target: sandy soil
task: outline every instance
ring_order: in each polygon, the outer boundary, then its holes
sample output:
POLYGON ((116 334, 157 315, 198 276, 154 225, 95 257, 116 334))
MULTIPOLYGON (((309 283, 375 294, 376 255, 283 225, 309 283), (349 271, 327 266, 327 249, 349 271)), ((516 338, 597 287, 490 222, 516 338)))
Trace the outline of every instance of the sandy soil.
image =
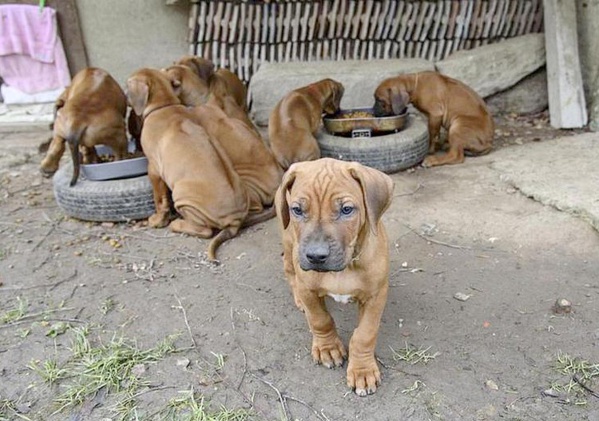
MULTIPOLYGON (((375 395, 359 399, 346 386, 344 369, 330 370, 313 364, 310 354, 310 335, 303 315, 296 309, 282 270, 280 237, 275 219, 246 230, 220 248, 221 266, 208 265, 203 256, 207 241, 148 228, 140 221, 120 224, 84 222, 65 217, 54 201, 51 182, 37 174, 41 157, 36 148, 49 135, 45 131, 0 134, 0 419, 65 420, 172 419, 163 410, 191 389, 215 412, 221 407, 250 410, 252 420, 599 420, 599 398, 576 384, 584 376, 599 376, 598 234, 585 222, 528 199, 503 182, 490 165, 495 155, 468 159, 464 165, 431 169, 418 168, 393 175, 396 184, 394 204, 384 216, 390 240, 391 260, 390 293, 380 332, 376 353, 385 379, 375 395), (92 349, 118 348, 120 338, 131 349, 146 350, 173 334, 176 351, 135 365, 132 376, 117 382, 125 392, 135 379, 145 381, 132 397, 105 386, 80 404, 55 413, 68 386, 83 378, 76 337, 86 328, 92 349), (561 297, 571 302, 571 308, 557 314, 553 304, 561 297), (61 378, 51 385, 39 375, 42 371, 61 378), (65 370, 62 375, 48 361, 65 370)), ((545 114, 536 117, 498 119, 497 149, 509 148, 517 154, 519 144, 566 135, 548 127, 545 114)), ((342 338, 347 342, 356 323, 356 307, 329 302, 342 338)), ((586 386, 599 393, 599 381, 592 377, 586 386)))

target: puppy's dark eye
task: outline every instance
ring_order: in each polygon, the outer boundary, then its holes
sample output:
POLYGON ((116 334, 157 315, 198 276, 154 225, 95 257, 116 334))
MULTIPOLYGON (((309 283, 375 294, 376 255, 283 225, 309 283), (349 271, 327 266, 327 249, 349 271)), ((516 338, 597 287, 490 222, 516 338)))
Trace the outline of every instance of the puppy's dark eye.
POLYGON ((346 216, 350 215, 354 212, 355 208, 353 206, 349 205, 344 205, 343 207, 342 205, 340 212, 341 214, 346 216))
POLYGON ((300 217, 303 215, 303 211, 301 207, 299 205, 295 205, 291 207, 291 210, 292 214, 298 217, 300 217))

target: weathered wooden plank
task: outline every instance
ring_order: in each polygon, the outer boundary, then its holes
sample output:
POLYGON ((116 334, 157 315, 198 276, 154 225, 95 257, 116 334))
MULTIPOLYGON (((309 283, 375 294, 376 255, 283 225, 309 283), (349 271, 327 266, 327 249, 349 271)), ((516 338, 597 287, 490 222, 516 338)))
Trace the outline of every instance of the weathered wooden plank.
POLYGON ((558 0, 544 0, 544 12, 545 35, 550 122, 553 127, 560 128, 573 128, 586 126, 587 116, 578 51, 578 41, 575 3, 558 0))

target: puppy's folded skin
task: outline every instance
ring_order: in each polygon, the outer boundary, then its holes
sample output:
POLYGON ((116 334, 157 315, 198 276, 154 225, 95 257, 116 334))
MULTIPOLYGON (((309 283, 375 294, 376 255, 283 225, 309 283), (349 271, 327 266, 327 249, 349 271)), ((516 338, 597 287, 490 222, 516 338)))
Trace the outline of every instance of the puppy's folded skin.
POLYGON ((341 366, 348 355, 347 384, 360 396, 374 393, 382 380, 374 354, 380 322, 387 298, 389 269, 388 241, 381 217, 392 201, 393 182, 388 175, 355 162, 345 162, 323 157, 318 160, 295 163, 286 172, 275 199, 284 250, 284 270, 298 308, 304 311, 313 336, 312 355, 315 361, 329 367, 341 366), (325 296, 344 302, 357 302, 359 306, 359 322, 350 340, 348 354, 336 330, 335 324, 325 305, 325 296))

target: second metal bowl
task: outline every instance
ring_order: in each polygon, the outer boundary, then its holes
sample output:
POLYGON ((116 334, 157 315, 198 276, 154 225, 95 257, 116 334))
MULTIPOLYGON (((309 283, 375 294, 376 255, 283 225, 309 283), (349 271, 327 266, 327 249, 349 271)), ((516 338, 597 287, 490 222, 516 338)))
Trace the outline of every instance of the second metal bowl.
POLYGON ((369 137, 368 135, 364 136, 355 136, 356 131, 358 134, 368 132, 372 135, 385 134, 398 131, 404 127, 408 113, 406 112, 400 115, 381 117, 375 117, 372 108, 357 108, 353 109, 340 110, 336 114, 324 116, 323 121, 325 128, 330 134, 334 135, 358 137, 369 137))

